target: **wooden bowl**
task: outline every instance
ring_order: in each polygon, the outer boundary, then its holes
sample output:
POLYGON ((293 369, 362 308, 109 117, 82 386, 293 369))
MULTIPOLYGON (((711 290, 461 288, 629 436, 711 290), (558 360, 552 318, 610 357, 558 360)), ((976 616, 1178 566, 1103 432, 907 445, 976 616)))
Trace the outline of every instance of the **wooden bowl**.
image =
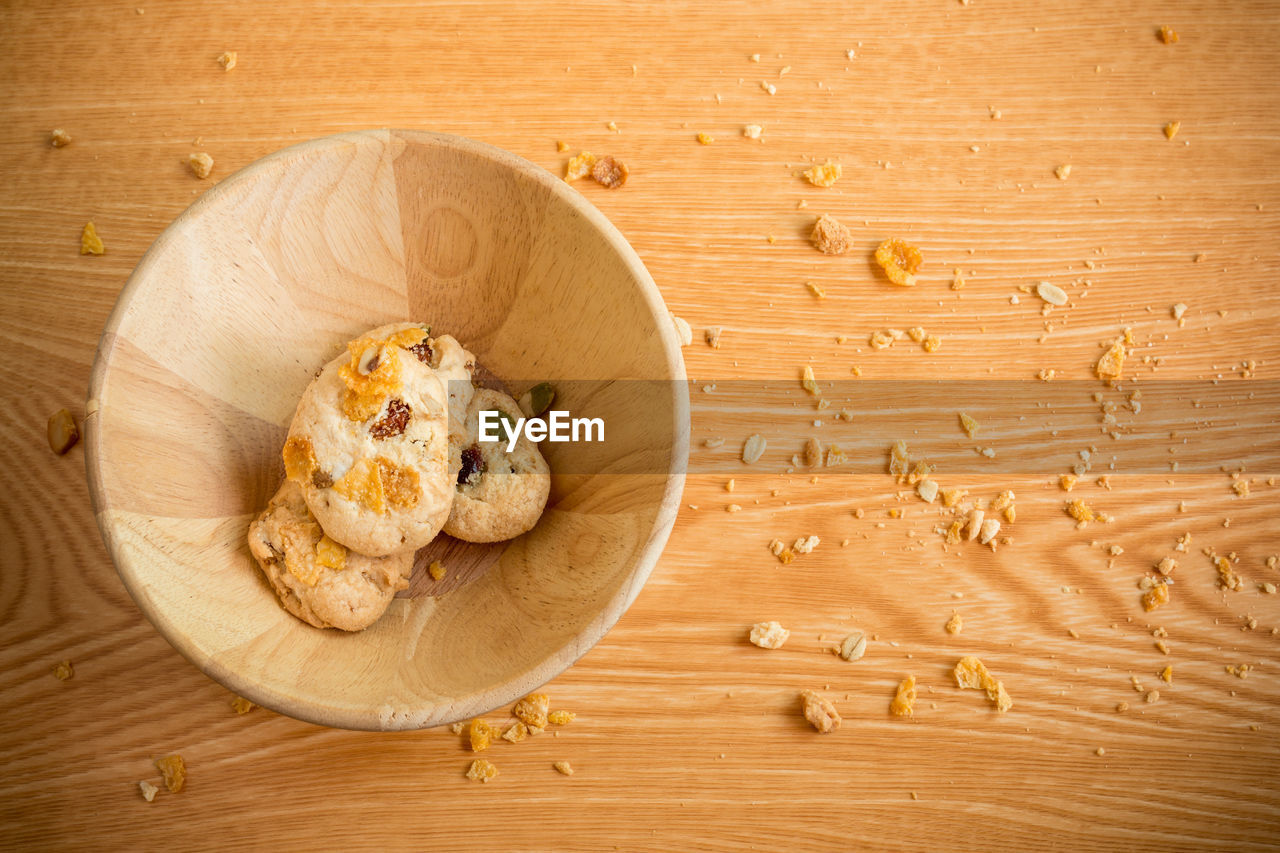
POLYGON ((157 239, 128 281, 101 338, 86 408, 87 467, 97 519, 119 574, 138 606, 175 647, 209 676, 256 703, 313 723, 360 729, 409 729, 463 720, 510 702, 562 672, 602 637, 637 595, 658 557, 676 517, 688 444, 688 397, 678 341, 659 292, 624 237, 572 187, 524 159, 469 139, 422 132, 379 130, 334 135, 285 149, 245 168, 206 193, 157 239), (555 476, 548 508, 535 530, 511 542, 488 547, 438 540, 448 574, 438 583, 420 574, 377 624, 357 634, 312 628, 284 612, 249 555, 245 531, 282 479, 281 445, 300 394, 318 368, 350 338, 371 327, 411 318, 462 340, 490 373, 519 388, 546 379, 562 389, 556 407, 606 421, 606 444, 543 445, 555 476))

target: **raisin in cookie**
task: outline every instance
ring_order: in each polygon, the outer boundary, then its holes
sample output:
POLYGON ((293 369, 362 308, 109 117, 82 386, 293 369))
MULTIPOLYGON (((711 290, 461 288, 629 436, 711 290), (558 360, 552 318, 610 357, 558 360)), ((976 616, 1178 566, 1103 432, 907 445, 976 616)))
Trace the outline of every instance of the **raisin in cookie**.
POLYGON ((449 409, 446 388, 430 365, 436 347, 423 326, 397 323, 376 329, 347 344, 347 352, 330 362, 304 392, 290 428, 283 452, 287 477, 300 485, 305 502, 329 538, 361 554, 380 556, 412 552, 436 537, 452 507, 453 481, 448 439, 449 409))
POLYGON ((287 612, 318 628, 333 627, 348 631, 359 631, 376 621, 385 611, 396 592, 407 587, 413 561, 412 552, 386 557, 369 557, 352 552, 325 535, 309 510, 297 483, 286 479, 264 512, 250 525, 248 537, 250 550, 287 612))
POLYGON ((510 539, 527 531, 535 525, 543 510, 550 490, 549 468, 536 444, 521 434, 512 452, 508 454, 506 439, 494 442, 479 442, 478 437, 479 412, 483 410, 504 412, 509 418, 512 429, 523 413, 513 398, 493 390, 481 388, 476 390, 467 411, 465 437, 461 443, 461 466, 456 479, 456 492, 444 532, 465 541, 481 543, 510 539))

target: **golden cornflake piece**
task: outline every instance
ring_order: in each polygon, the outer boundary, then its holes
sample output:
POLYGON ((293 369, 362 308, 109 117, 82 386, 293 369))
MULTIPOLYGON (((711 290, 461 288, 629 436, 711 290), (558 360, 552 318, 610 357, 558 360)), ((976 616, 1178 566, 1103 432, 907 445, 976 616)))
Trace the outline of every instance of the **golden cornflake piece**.
POLYGON ((1238 479, 1233 482, 1231 487, 1233 492, 1238 496, 1242 498, 1248 497, 1250 493, 1250 489, 1249 482, 1244 479, 1238 479))
POLYGON ((211 173, 214 163, 213 157, 205 152, 199 152, 188 155, 187 159, 187 163, 195 177, 199 179, 207 179, 211 173))
POLYGON ((912 327, 907 330, 907 335, 914 341, 918 343, 922 342, 926 335, 926 330, 922 327, 912 327))
POLYGON ((468 735, 470 747, 474 753, 488 749, 494 737, 498 735, 498 730, 484 719, 476 718, 471 721, 468 728, 468 735))
POLYGON ((1057 178, 1064 181, 1068 178, 1073 167, 1069 164, 1063 164, 1065 165, 1060 165, 1055 168, 1054 172, 1057 178))
POLYGON ((1095 520, 1097 517, 1092 509, 1082 499, 1074 499, 1066 502, 1064 509, 1066 513, 1078 522, 1085 523, 1095 520))
POLYGON ((793 551, 787 547, 776 556, 783 565, 788 565, 794 561, 795 555, 793 551))
POLYGON ((569 761, 562 760, 554 762, 553 766, 555 770, 563 775, 568 776, 573 775, 574 771, 569 761))
POLYGON ((848 463, 848 458, 847 453, 838 445, 832 445, 826 449, 825 467, 835 467, 848 463))
POLYGON ((898 238, 892 238, 880 243, 875 252, 875 261, 881 266, 892 283, 902 286, 911 286, 915 284, 915 275, 922 263, 922 255, 919 249, 898 238))
POLYGON ((1002 713, 1012 708, 1012 701, 1001 682, 995 679, 980 660, 974 656, 966 656, 957 663, 953 672, 959 687, 963 689, 983 689, 998 711, 1002 713))
POLYGON ((1231 560, 1226 557, 1217 556, 1213 556, 1214 563, 1219 575, 1219 581, 1222 587, 1226 589, 1237 591, 1242 588, 1243 583, 1239 576, 1235 573, 1231 560))
POLYGON ((591 177, 598 183, 607 189, 619 188, 625 184, 629 174, 629 169, 625 164, 611 156, 605 156, 596 161, 591 168, 591 177))
POLYGON ((1162 575, 1167 577, 1172 574, 1177 567, 1177 563, 1174 558, 1167 556, 1159 561, 1156 565, 1156 570, 1162 575))
POLYGON ((786 642, 791 632, 776 621, 756 623, 750 630, 750 643, 765 649, 778 649, 786 642))
POLYGON ((931 353, 936 351, 940 348, 942 341, 940 337, 934 334, 928 334, 922 342, 922 347, 924 351, 931 353))
POLYGON ((1141 596, 1141 603, 1144 611, 1149 612, 1154 610, 1163 605, 1168 603, 1170 597, 1168 584, 1159 583, 1154 585, 1141 596))
POLYGON ((287 478, 291 480, 302 482, 310 479, 318 464, 314 454, 314 449, 310 440, 304 436, 289 437, 282 450, 282 455, 287 478))
POLYGON ((186 777, 185 763, 181 755, 175 753, 155 760, 154 764, 161 773, 167 790, 172 793, 179 793, 184 786, 186 777))
POLYGON ((810 184, 820 187, 829 187, 838 181, 842 173, 842 165, 828 161, 821 165, 816 165, 803 172, 803 176, 810 184))
MULTIPOLYGON (((362 336, 348 343, 349 362, 339 367, 339 375, 346 387, 342 404, 344 415, 351 421, 364 421, 378 413, 389 396, 399 390, 401 385, 399 356, 390 349, 392 342, 362 336)), ((425 330, 417 329, 419 337, 425 337, 425 330)))
POLYGON ((885 349, 891 346, 894 342, 895 338, 887 331, 877 331, 872 333, 869 338, 869 342, 872 347, 876 349, 885 349))
POLYGON ((53 130, 50 135, 50 143, 52 147, 59 148, 66 146, 72 141, 72 137, 63 129, 59 128, 53 130))
POLYGON ((891 714, 899 716, 913 716, 913 709, 917 696, 916 680, 914 676, 908 676, 897 687, 889 709, 891 714))
POLYGON ((498 775, 498 770, 496 766, 490 762, 484 759, 475 759, 470 765, 466 773, 466 778, 483 783, 486 783, 498 775))
POLYGON ((819 299, 825 298, 826 294, 825 289, 816 283, 811 281, 805 283, 807 287, 814 296, 819 299))
POLYGON ((447 570, 445 566, 438 560, 433 560, 428 567, 428 573, 433 580, 438 581, 442 579, 446 576, 447 570))
POLYGON ((963 622, 962 617, 956 611, 947 621, 944 626, 946 633, 956 635, 960 633, 963 627, 963 622))
POLYGON ((1173 670, 1171 665, 1167 665, 1159 672, 1159 677, 1166 683, 1171 683, 1173 678, 1173 670))
POLYGON ((47 439, 51 450, 60 456, 66 453, 79 441, 79 430, 72 414, 65 408, 57 411, 49 419, 47 425, 47 439))
POLYGON ((1099 359, 1095 366, 1096 375, 1101 379, 1114 381, 1120 378, 1127 353, 1123 340, 1117 340, 1110 347, 1099 359))
POLYGON ((810 690, 805 690, 800 693, 803 715, 810 724, 820 733, 828 733, 840 727, 841 723, 841 717, 831 702, 814 691, 810 690))
POLYGON ((1160 698, 1160 694, 1158 690, 1152 689, 1145 694, 1144 699, 1149 704, 1157 702, 1160 698))
POLYGON ((1078 480, 1077 476, 1073 474, 1062 474, 1059 479, 1059 486, 1064 491, 1070 492, 1076 484, 1078 480))
POLYGON ((516 703, 512 710, 512 714, 527 725, 533 728, 541 729, 545 728, 548 722, 549 698, 547 694, 535 693, 527 696, 516 703))
POLYGON ((848 251, 852 245, 852 235, 849 229, 832 216, 823 213, 815 222, 810 238, 813 245, 820 251, 826 254, 842 254, 848 251))
POLYGON ((889 474, 894 477, 900 482, 905 482, 910 462, 906 443, 902 440, 898 440, 891 446, 889 466, 889 474))
POLYGON ((218 63, 228 72, 234 69, 237 64, 238 54, 234 51, 226 51, 217 58, 218 63))
POLYGON ((556 149, 558 153, 563 153, 568 151, 570 147, 567 142, 561 140, 557 140, 555 144, 556 144, 556 149))
POLYGON ((945 536, 945 540, 947 544, 959 544, 962 540, 961 531, 963 530, 964 522, 957 520, 952 522, 945 536))
POLYGON ((1176 136, 1180 128, 1180 121, 1172 121, 1163 126, 1163 132, 1166 138, 1170 140, 1176 136))
POLYGON ((812 396, 819 396, 821 392, 816 380, 812 367, 806 364, 802 369, 801 380, 802 387, 812 396))
POLYGON ((326 535, 322 535, 316 545, 316 564, 340 571, 345 569, 346 564, 347 548, 331 539, 326 535))
POLYGON ((925 460, 918 460, 915 465, 907 476, 906 482, 910 485, 915 485, 921 481, 928 478, 932 471, 932 469, 925 460))
POLYGON ((564 180, 570 182, 588 176, 596 162, 596 157, 590 152, 584 151, 568 160, 564 180))
POLYGON ((1173 44, 1179 42, 1179 37, 1177 32, 1167 25, 1162 25, 1157 32, 1157 36, 1160 41, 1165 44, 1173 44))
POLYGON ((332 486, 335 492, 352 501, 358 503, 379 514, 385 514, 387 509, 387 500, 381 475, 382 469, 378 463, 369 459, 362 459, 337 481, 332 486))
POLYGON ((703 132, 699 132, 696 136, 697 141, 703 145, 711 145, 714 141, 714 137, 707 133, 703 132))
POLYGON ((145 801, 150 802, 154 801, 156 795, 159 790, 157 786, 146 780, 143 780, 138 783, 141 794, 145 801))
POLYGON ((567 725, 575 719, 576 713, 565 710, 555 710, 548 713, 548 721, 551 725, 562 726, 567 725))
POLYGON ((960 411, 959 416, 960 423, 967 436, 972 439, 980 429, 980 424, 974 418, 960 411))
POLYGON ((256 707, 254 703, 240 696, 236 695, 231 700, 230 705, 237 715, 244 715, 256 707))
POLYGON ((521 742, 526 739, 529 735, 528 727, 523 722, 517 721, 507 728, 501 736, 503 740, 513 743, 521 742))
POLYGON ((61 681, 66 681, 73 677, 74 671, 70 660, 63 660, 54 665, 51 670, 54 677, 61 681))
POLYGON ((97 233, 96 228, 93 222, 89 220, 82 229, 82 234, 80 254, 102 255, 105 251, 105 245, 97 233))
POLYGON ((967 490, 956 488, 947 488, 940 491, 943 507, 952 508, 968 494, 967 490))

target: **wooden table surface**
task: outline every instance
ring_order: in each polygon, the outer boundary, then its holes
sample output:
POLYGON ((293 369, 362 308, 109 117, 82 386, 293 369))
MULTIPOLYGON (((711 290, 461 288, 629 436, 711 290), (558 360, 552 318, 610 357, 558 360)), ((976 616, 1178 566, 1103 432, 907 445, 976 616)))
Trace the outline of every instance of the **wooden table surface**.
MULTIPOLYGON (((1080 449, 1039 435, 1041 464, 958 472, 949 482, 984 494, 1015 487, 1019 513, 1002 548, 944 547, 931 512, 883 474, 784 473, 782 457, 735 475, 702 441, 721 434, 735 453, 745 435, 700 388, 737 379, 796 381, 803 363, 839 386, 904 379, 1011 380, 1022 401, 1048 390, 1035 373, 1052 367, 1055 393, 1107 391, 1090 370, 1103 342, 1132 327, 1129 388, 1184 379, 1191 395, 1223 383, 1248 383, 1264 444, 1280 313, 1280 3, 1196 1, 1044 4, 1006 0, 906 0, 853 6, 825 3, 162 2, 5 3, 0 16, 0 666, 0 839, 37 848, 410 847, 420 849, 1260 849, 1280 845, 1280 602, 1266 558, 1280 550, 1274 459, 1236 437, 1196 471, 1117 466, 1108 490, 1094 483, 1125 442, 1096 434, 1099 461, 1074 492, 1116 519, 1075 530, 1056 482, 1080 449), (559 173, 557 142, 626 160, 632 176, 620 191, 581 186, 638 250, 670 307, 695 327, 684 357, 695 384, 692 469, 679 521, 646 589, 606 639, 546 689, 578 719, 557 734, 489 751, 502 775, 485 786, 464 779, 471 755, 448 729, 386 735, 327 730, 259 709, 238 717, 227 693, 178 655, 132 605, 103 548, 88 500, 81 447, 60 458, 46 447, 45 419, 64 406, 80 418, 98 335, 130 270, 164 227, 212 183, 271 151, 322 134, 383 125, 448 131, 499 145, 559 173), (919 244, 926 263, 913 290, 891 287, 867 260, 877 242, 896 235, 919 244), (963 654, 978 654, 1004 682, 1016 704, 998 715, 978 692, 957 690, 949 670, 963 654), (843 258, 817 254, 805 238, 821 211, 850 224, 856 248, 843 258), (171 751, 186 757, 188 786, 145 803, 136 785, 171 751), (1144 614, 1137 582, 1166 554, 1180 560, 1169 605, 1144 614), (798 690, 827 694, 845 719, 838 732, 818 735, 799 714, 798 690), (931 355, 909 340, 873 352, 871 331, 918 326, 940 335, 944 346, 931 355), (817 534, 822 545, 785 567, 767 552, 768 540, 817 534), (746 642, 750 625, 776 619, 793 632, 784 648, 768 652, 746 642), (1018 289, 1043 279, 1067 288, 1073 302, 1044 319, 1037 296, 1018 289), (1235 553, 1242 589, 1224 592, 1202 547, 1235 553), (855 627, 873 636, 864 660, 846 664, 827 649, 855 627), (921 686, 914 718, 887 713, 896 683, 913 673, 921 686), (797 172, 829 158, 844 167, 834 188, 810 187, 797 172), (93 219, 108 249, 102 257, 78 255, 80 228, 93 219), (213 178, 202 183, 184 165, 192 150, 214 156, 213 178), (1244 463, 1251 495, 1238 497, 1226 472, 1244 463), (707 326, 724 328, 718 350, 702 343, 707 326), (966 622, 958 636, 942 630, 953 611, 966 622), (70 681, 50 674, 64 658, 75 666, 70 681), (229 73, 215 61, 227 49, 239 54, 229 73), (1165 23, 1181 36, 1175 45, 1156 38, 1165 23), (75 141, 50 147, 55 126, 75 141)), ((1122 419, 1177 430, 1177 416, 1121 407, 1122 419)), ((948 400, 935 400, 947 441, 964 441, 948 400)), ((976 439, 1002 452, 1006 438, 994 429, 976 439)))

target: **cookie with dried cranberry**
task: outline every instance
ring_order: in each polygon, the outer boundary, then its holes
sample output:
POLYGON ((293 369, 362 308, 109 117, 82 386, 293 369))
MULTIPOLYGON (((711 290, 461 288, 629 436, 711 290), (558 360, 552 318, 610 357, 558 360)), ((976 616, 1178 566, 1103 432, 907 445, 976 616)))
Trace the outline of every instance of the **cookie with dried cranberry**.
POLYGON ((309 510, 297 482, 286 480, 260 516, 249 526, 248 541, 250 550, 285 610, 307 623, 320 628, 332 627, 347 631, 359 631, 373 623, 385 612, 396 592, 407 587, 414 554, 408 553, 387 557, 369 557, 351 551, 326 536, 309 510))
POLYGON ((481 543, 510 539, 530 530, 537 522, 545 506, 550 491, 550 471, 536 444, 521 433, 512 451, 508 453, 505 428, 498 432, 504 439, 493 442, 479 442, 479 412, 484 411, 500 412, 507 418, 512 429, 523 415, 518 405, 511 397, 493 390, 481 388, 476 390, 467 411, 466 424, 452 508, 443 531, 465 541, 481 543))
POLYGON ((328 537, 354 551, 374 557, 413 552, 436 536, 452 509, 453 476, 449 450, 449 403, 446 387, 430 364, 437 346, 422 326, 404 323, 380 327, 349 343, 345 353, 327 364, 301 397, 283 451, 287 477, 299 485, 306 503, 328 537))

